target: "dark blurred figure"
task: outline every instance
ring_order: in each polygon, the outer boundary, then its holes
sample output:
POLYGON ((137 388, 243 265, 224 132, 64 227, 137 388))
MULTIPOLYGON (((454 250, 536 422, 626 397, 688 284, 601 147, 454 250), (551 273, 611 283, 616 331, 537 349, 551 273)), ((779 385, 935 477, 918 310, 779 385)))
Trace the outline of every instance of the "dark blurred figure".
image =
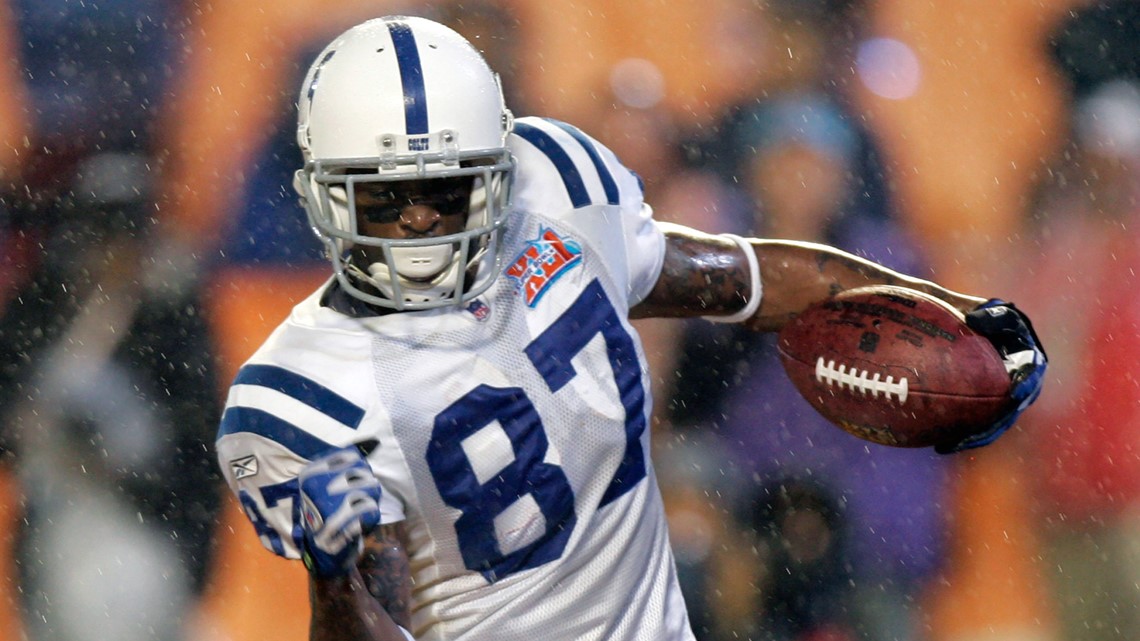
POLYGON ((764 641, 853 641, 855 637, 850 602, 855 589, 851 579, 848 543, 848 525, 843 505, 830 490, 807 480, 789 478, 762 485, 752 497, 747 521, 757 536, 764 570, 761 575, 757 613, 758 638, 764 641))
POLYGON ((162 225, 154 191, 165 155, 158 146, 157 117, 169 84, 175 80, 184 19, 177 4, 161 0, 121 0, 89 4, 59 0, 12 0, 8 8, 21 42, 20 60, 26 81, 33 129, 24 151, 20 175, 2 187, 5 241, 34 249, 20 258, 14 292, 0 304, 0 431, 6 460, 14 465, 24 494, 25 514, 17 538, 17 560, 30 639, 181 639, 187 612, 204 583, 219 487, 209 448, 219 415, 212 345, 200 309, 197 260, 162 225))
POLYGON ((1075 11, 1057 28, 1051 42, 1051 52, 1056 62, 1070 82, 1074 96, 1082 99, 1106 83, 1115 80, 1140 80, 1140 40, 1136 37, 1140 30, 1140 4, 1132 0, 1099 0, 1075 11))

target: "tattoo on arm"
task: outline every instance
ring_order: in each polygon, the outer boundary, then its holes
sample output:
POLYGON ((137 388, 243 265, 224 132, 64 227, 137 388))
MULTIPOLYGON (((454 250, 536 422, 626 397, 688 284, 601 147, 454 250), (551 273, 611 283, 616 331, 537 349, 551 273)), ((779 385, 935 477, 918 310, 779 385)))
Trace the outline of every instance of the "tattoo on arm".
POLYGON ((750 291, 748 263, 735 243, 722 237, 696 233, 690 234, 669 233, 666 237, 667 248, 661 274, 651 294, 631 311, 632 318, 657 317, 691 317, 703 315, 728 315, 744 307, 750 291))
POLYGON ((366 540, 364 555, 357 564, 369 592, 389 614, 395 622, 406 629, 411 629, 411 582, 410 567, 404 544, 404 532, 402 524, 382 525, 366 540))
POLYGON ((896 271, 874 262, 831 247, 806 243, 759 241, 762 246, 778 247, 775 252, 806 251, 815 252, 818 265, 818 275, 828 286, 829 297, 855 287, 880 284, 904 287, 924 292, 945 301, 964 313, 972 310, 986 299, 953 291, 934 282, 896 271))

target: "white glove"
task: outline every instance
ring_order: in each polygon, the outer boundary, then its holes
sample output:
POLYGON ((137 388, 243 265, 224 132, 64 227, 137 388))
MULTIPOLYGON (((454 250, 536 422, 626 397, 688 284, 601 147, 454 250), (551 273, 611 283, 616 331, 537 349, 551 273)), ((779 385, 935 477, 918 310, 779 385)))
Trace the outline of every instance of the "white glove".
POLYGON ((363 537, 380 523, 381 517, 379 507, 381 492, 380 485, 361 453, 354 446, 335 450, 311 462, 299 475, 303 543, 302 558, 308 571, 317 576, 339 576, 348 573, 363 553, 363 537))

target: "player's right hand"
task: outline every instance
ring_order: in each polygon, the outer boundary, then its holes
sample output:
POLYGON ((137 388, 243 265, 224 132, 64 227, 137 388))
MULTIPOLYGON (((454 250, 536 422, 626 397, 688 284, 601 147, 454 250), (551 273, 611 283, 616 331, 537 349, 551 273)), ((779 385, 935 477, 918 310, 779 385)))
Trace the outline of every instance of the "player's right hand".
POLYGON ((309 463, 298 476, 299 481, 303 540, 302 560, 311 574, 323 577, 340 576, 349 572, 363 552, 363 536, 380 524, 379 502, 381 495, 380 485, 367 462, 356 448, 348 447, 333 451, 309 463))
POLYGON ((935 448, 939 453, 946 454, 983 446, 991 443, 1012 426, 1020 416, 1040 395, 1048 363, 1047 355, 1028 317, 1011 303, 998 299, 991 299, 966 315, 966 323, 970 328, 989 339, 1001 356, 1012 383, 1010 394, 1011 406, 1009 412, 984 431, 969 437, 956 444, 935 448))

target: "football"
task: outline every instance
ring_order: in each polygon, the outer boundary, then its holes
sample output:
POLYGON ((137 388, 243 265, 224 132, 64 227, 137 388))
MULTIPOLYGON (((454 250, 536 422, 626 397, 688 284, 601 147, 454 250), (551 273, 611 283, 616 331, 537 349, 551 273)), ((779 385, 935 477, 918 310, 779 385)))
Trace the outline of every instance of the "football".
POLYGON ((809 307, 779 331, 778 350, 785 371, 802 396, 823 416, 846 431, 865 440, 889 446, 914 448, 953 443, 987 428, 1009 409, 1010 379, 998 353, 989 340, 967 327, 962 313, 941 300, 918 291, 894 286, 870 286, 847 291, 809 307))

